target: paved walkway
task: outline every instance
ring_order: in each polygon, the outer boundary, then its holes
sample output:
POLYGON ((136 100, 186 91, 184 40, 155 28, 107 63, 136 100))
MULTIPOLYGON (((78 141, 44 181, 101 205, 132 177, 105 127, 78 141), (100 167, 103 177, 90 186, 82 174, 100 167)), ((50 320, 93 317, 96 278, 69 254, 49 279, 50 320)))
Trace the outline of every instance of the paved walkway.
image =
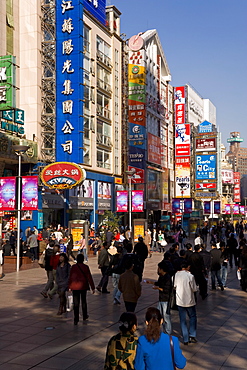
MULTIPOLYGON (((23 271, 8 273, 0 282, 0 370, 54 369, 87 370, 99 370, 103 368, 106 345, 110 337, 118 331, 117 321, 124 308, 123 302, 120 307, 112 305, 112 295, 88 294, 89 321, 85 324, 80 321, 77 327, 73 325, 73 313, 69 313, 61 317, 56 316, 59 299, 55 297, 52 301, 43 298, 40 294, 46 280, 45 271, 39 267, 23 271)), ((236 272, 234 268, 229 274, 227 287, 223 293, 219 290, 210 292, 208 298, 204 301, 198 298, 197 312, 198 316, 198 343, 187 346, 180 344, 187 361, 186 370, 212 370, 222 369, 226 370, 247 369, 247 333, 246 306, 247 294, 239 289, 239 283, 236 278, 236 272)), ((143 293, 137 305, 138 327, 138 335, 143 332, 145 311, 150 306, 156 306, 158 293, 152 289, 151 285, 143 284, 143 293)), ((152 258, 147 260, 144 272, 144 278, 156 279, 157 264, 162 258, 159 253, 155 253, 152 258)), ((91 257, 89 263, 96 285, 100 278, 96 258, 91 257)), ((181 338, 177 311, 172 311, 172 319, 174 334, 181 338)), ((111 281, 108 289, 112 291, 111 281)))

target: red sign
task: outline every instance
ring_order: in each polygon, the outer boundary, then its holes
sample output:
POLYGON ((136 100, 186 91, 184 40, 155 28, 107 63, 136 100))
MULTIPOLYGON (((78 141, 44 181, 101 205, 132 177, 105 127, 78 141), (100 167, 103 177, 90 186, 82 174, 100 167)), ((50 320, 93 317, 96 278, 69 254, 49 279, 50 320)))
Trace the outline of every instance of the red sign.
POLYGON ((129 166, 128 167, 129 172, 130 170, 135 169, 136 173, 132 176, 131 181, 133 184, 144 183, 144 171, 145 170, 141 169, 135 167, 129 166))
POLYGON ((78 165, 74 163, 64 162, 56 162, 49 165, 44 168, 41 174, 41 179, 44 184, 50 188, 63 189, 72 188, 78 185, 83 181, 84 181, 86 177, 86 173, 84 169, 83 169, 78 165))
POLYGON ((216 138, 197 138, 196 141, 196 151, 212 151, 216 150, 216 138))
POLYGON ((238 172, 234 172, 234 185, 235 183, 234 190, 234 202, 238 203, 239 202, 241 201, 240 194, 240 173, 238 172))
POLYGON ((161 165, 161 140, 160 138, 149 133, 148 134, 148 161, 156 164, 161 165))
POLYGON ((183 86, 181 87, 176 87, 175 90, 175 124, 181 124, 185 123, 185 87, 183 86))
POLYGON ((175 159, 176 163, 176 167, 178 167, 189 168, 190 166, 190 157, 188 156, 184 157, 176 157, 175 159))
POLYGON ((196 183, 196 189, 216 189, 216 183, 196 183))
POLYGON ((139 102, 134 100, 130 100, 129 98, 129 110, 128 114, 129 122, 131 123, 138 124, 144 126, 145 126, 146 122, 146 112, 145 105, 143 102, 139 102))
POLYGON ((190 144, 177 144, 175 147, 175 155, 178 156, 190 156, 190 144))

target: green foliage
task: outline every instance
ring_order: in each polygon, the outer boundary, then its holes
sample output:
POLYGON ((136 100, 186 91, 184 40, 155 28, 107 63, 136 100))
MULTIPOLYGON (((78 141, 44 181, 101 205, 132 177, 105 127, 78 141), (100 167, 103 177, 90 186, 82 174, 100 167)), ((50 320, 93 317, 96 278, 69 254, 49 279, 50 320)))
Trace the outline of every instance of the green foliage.
POLYGON ((122 216, 119 216, 115 213, 111 211, 105 211, 104 214, 104 219, 100 225, 99 228, 100 235, 102 240, 105 241, 105 231, 109 229, 113 232, 118 229, 119 229, 119 224, 120 226, 122 216))

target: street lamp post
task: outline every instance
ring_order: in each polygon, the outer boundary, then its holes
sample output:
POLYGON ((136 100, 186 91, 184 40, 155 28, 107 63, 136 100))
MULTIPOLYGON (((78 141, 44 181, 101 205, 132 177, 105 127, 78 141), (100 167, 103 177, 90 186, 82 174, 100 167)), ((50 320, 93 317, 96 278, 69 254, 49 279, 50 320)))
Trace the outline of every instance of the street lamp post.
POLYGON ((19 271, 20 265, 20 229, 21 209, 21 156, 31 147, 24 145, 13 145, 12 147, 15 153, 18 157, 18 185, 17 204, 17 254, 16 271, 19 271))
POLYGON ((182 230, 183 228, 183 222, 184 206, 184 191, 187 187, 188 189, 188 184, 186 183, 180 182, 182 183, 178 183, 178 184, 180 188, 181 195, 182 207, 180 207, 181 211, 182 211, 181 224, 182 230))
POLYGON ((136 172, 137 171, 133 168, 130 170, 126 171, 126 173, 128 177, 128 185, 129 203, 129 224, 131 239, 132 237, 132 204, 131 189, 132 185, 131 181, 133 177, 133 176, 136 172))

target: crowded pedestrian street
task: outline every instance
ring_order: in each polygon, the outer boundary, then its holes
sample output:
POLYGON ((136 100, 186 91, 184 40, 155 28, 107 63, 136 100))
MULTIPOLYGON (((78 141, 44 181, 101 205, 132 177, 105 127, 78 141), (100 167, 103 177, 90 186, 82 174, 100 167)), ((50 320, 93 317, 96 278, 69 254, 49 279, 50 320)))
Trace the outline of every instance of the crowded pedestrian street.
MULTIPOLYGON (((103 369, 107 344, 111 337, 118 332, 118 321, 121 313, 125 311, 123 302, 121 297, 121 305, 113 305, 112 294, 88 293, 88 311, 89 319, 85 321, 80 320, 77 326, 73 325, 73 311, 60 316, 56 315, 59 302, 58 295, 54 296, 52 300, 43 298, 40 293, 46 281, 45 271, 34 263, 31 269, 10 272, 5 264, 6 275, 0 281, 0 370, 56 369, 87 370, 98 370, 103 369)), ((212 291, 209 282, 208 297, 203 301, 198 293, 197 304, 197 343, 190 343, 186 347, 183 343, 180 330, 178 311, 172 309, 171 316, 173 328, 173 334, 179 338, 182 351, 187 360, 186 369, 191 370, 234 370, 247 368, 247 352, 246 293, 240 289, 235 266, 228 273, 227 286, 223 292, 218 288, 212 291)), ((157 307, 158 293, 142 280, 142 294, 137 303, 136 312, 138 323, 137 336, 143 333, 145 322, 145 313, 148 307, 157 307)), ((156 251, 151 258, 146 259, 143 279, 157 280, 157 264, 162 260, 162 255, 156 251)), ((90 256, 88 263, 96 286, 100 278, 100 273, 96 257, 90 256)), ((112 293, 113 289, 110 277, 108 286, 108 290, 112 293)))

